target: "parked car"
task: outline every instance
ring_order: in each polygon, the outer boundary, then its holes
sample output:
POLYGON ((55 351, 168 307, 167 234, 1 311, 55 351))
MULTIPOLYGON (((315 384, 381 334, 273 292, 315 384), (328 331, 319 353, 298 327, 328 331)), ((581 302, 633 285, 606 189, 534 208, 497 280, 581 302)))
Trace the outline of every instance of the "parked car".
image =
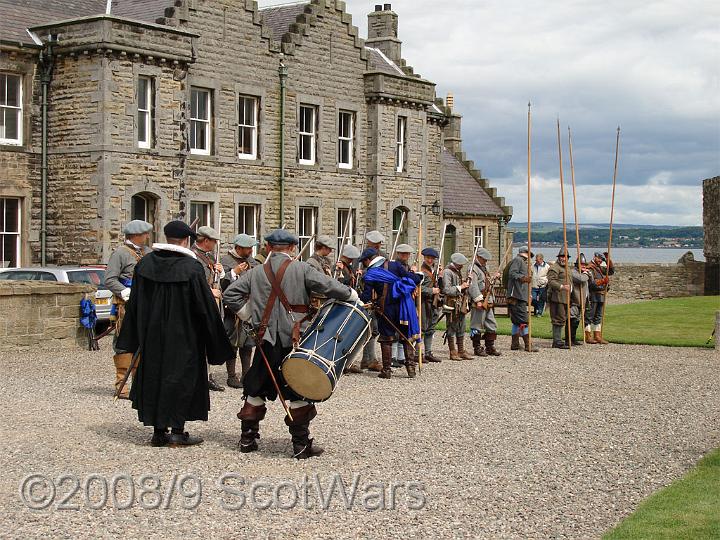
POLYGON ((97 287, 94 300, 98 321, 108 321, 110 317, 112 294, 104 285, 105 271, 105 266, 58 266, 56 267, 35 267, 0 269, 0 280, 32 280, 87 284, 97 287))

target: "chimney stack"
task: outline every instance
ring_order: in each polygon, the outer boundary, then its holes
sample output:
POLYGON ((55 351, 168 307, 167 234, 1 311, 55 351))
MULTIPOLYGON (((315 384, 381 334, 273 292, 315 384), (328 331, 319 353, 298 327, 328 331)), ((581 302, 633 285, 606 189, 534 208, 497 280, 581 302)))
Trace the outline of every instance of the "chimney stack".
POLYGON ((461 128, 462 116, 454 111, 454 96, 452 93, 448 92, 446 100, 446 107, 449 112, 448 122, 443 129, 445 147, 453 154, 462 153, 462 132, 461 128))
POLYGON ((394 62, 399 65, 401 62, 401 42, 398 38, 398 15, 392 11, 392 4, 375 4, 375 11, 368 14, 368 38, 365 43, 371 47, 378 49, 394 62))
POLYGON ((446 101, 446 105, 448 109, 452 112, 454 108, 454 97, 452 93, 448 92, 446 101))

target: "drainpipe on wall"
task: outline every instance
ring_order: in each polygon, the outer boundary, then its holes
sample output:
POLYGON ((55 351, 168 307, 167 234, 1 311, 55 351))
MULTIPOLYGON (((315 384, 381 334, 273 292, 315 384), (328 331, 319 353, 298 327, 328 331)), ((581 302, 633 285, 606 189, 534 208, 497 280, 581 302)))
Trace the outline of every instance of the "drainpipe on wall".
POLYGON ((47 262, 47 199, 48 177, 48 92, 54 65, 54 61, 52 53, 52 44, 56 37, 51 35, 45 49, 40 53, 41 81, 42 94, 41 111, 41 228, 40 232, 41 250, 41 266, 46 266, 47 262))
POLYGON ((280 144, 279 155, 279 185, 280 197, 279 220, 278 226, 282 228, 284 221, 284 204, 285 162, 284 148, 285 140, 285 110, 286 82, 288 75, 288 70, 283 61, 284 56, 281 52, 280 57, 280 62, 278 71, 280 83, 280 129, 279 140, 280 144))

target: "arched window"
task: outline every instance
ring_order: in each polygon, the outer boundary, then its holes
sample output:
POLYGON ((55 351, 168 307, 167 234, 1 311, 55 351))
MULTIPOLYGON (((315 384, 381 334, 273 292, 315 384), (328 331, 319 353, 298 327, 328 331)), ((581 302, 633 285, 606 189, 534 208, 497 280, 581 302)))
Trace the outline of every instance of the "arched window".
POLYGON ((451 255, 456 252, 457 238, 457 233, 456 228, 453 224, 448 224, 446 228, 445 235, 443 239, 444 246, 443 249, 443 259, 442 263, 445 267, 449 263, 451 255))
MULTIPOLYGON (((390 249, 395 243, 395 239, 398 238, 397 244, 407 243, 408 236, 409 220, 410 219, 409 210, 405 207, 397 207, 393 210, 392 219, 392 243, 390 249)), ((394 254, 388 254, 393 258, 394 254)))

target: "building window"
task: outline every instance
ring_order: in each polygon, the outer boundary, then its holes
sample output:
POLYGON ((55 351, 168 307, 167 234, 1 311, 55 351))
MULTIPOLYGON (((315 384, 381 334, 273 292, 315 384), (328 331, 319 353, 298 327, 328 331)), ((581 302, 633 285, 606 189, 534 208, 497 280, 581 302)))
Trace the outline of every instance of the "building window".
POLYGON ((190 150, 191 154, 209 155, 211 150, 211 124, 212 108, 211 91, 207 89, 195 88, 191 88, 191 107, 190 130, 190 150))
POLYGON ((18 145, 22 144, 22 125, 23 121, 22 98, 22 85, 20 76, 2 73, 0 73, 0 144, 5 144, 18 145))
POLYGON ((208 226, 213 227, 214 221, 213 203, 209 202, 190 202, 190 223, 193 224, 198 219, 196 229, 203 226, 208 226))
POLYGON ((299 244, 298 249, 302 251, 306 244, 310 241, 310 246, 304 252, 302 260, 306 260, 314 253, 315 237, 317 233, 317 221, 318 211, 317 207, 300 207, 298 214, 298 230, 299 244))
POLYGON ((345 235, 344 244, 353 244, 356 228, 356 213, 355 209, 343 208, 339 208, 337 212, 337 226, 336 228, 338 241, 337 242, 337 253, 340 253, 340 250, 343 244, 343 234, 345 235))
MULTIPOLYGON (((238 204, 237 234, 246 234, 258 240, 260 233, 260 205, 248 204, 238 204)), ((253 249, 253 255, 257 255, 257 245, 253 249)))
POLYGON ((485 238, 485 226, 475 226, 474 229, 473 246, 474 248, 479 245, 479 247, 484 247, 486 239, 485 238))
MULTIPOLYGON (((401 207, 396 207, 393 211, 392 238, 394 245, 396 237, 398 239, 396 244, 407 243, 409 211, 405 208, 401 207), (403 215, 405 216, 403 220, 403 215)), ((390 254, 392 258, 396 254, 390 254)))
POLYGON ((257 127, 258 105, 259 99, 255 97, 245 96, 239 96, 238 137, 239 144, 238 151, 238 156, 242 159, 257 159, 257 144, 258 134, 257 127))
POLYGON ((317 107, 308 105, 300 105, 299 132, 299 138, 298 159, 300 164, 314 165, 316 161, 316 135, 317 127, 316 125, 317 107))
POLYGON ((152 77, 140 76, 138 79, 137 92, 137 135, 138 147, 143 148, 151 148, 153 144, 154 106, 153 94, 154 86, 152 77))
POLYGON ((354 113, 347 111, 340 111, 338 119, 338 168, 350 169, 353 167, 354 137, 354 113))
POLYGON ((0 267, 4 268, 19 267, 21 259, 20 245, 21 213, 20 199, 16 198, 0 198, 0 267))
POLYGON ((407 118, 403 117, 397 117, 396 144, 396 172, 402 172, 406 170, 407 148, 407 118))

